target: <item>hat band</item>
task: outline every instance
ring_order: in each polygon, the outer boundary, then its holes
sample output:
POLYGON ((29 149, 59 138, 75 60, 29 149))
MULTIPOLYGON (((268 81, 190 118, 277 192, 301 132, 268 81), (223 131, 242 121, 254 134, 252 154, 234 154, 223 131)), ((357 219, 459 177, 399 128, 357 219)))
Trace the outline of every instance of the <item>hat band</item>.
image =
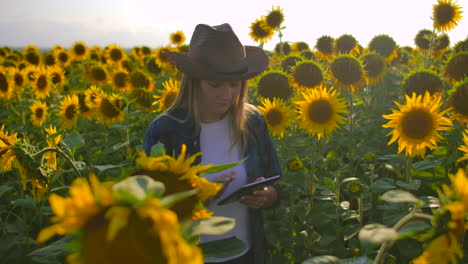
POLYGON ((216 73, 224 75, 232 76, 237 75, 243 74, 248 72, 248 67, 246 66, 241 69, 242 70, 230 72, 223 72, 217 71, 216 73))

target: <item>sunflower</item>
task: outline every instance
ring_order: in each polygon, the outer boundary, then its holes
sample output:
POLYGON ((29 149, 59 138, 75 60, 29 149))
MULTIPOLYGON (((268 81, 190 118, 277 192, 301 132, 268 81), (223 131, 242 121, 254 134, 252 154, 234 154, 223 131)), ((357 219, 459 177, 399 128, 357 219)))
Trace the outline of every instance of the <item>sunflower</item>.
POLYGON ((15 87, 14 81, 9 78, 8 77, 6 73, 7 71, 1 68, 0 69, 0 98, 3 99, 8 100, 13 97, 14 91, 14 85, 15 87))
POLYGON ((123 93, 128 92, 131 90, 130 76, 128 72, 127 71, 122 69, 123 70, 118 70, 112 73, 111 77, 110 77, 109 81, 112 87, 115 91, 118 91, 123 93))
POLYGON ((95 108, 97 104, 97 99, 102 96, 104 96, 104 92, 98 87, 94 85, 91 85, 91 87, 85 91, 85 101, 84 101, 87 107, 91 109, 95 108))
POLYGON ((11 71, 11 75, 13 79, 16 90, 19 90, 23 88, 26 82, 26 78, 24 72, 25 71, 19 70, 15 68, 11 71))
POLYGON ((292 49, 289 43, 287 42, 280 42, 278 43, 277 43, 274 50, 279 55, 289 55, 292 50, 292 49))
POLYGON ((56 66, 50 67, 48 69, 51 79, 51 82, 55 87, 56 88, 62 91, 65 83, 65 74, 63 68, 58 65, 54 65, 56 66))
MULTIPOLYGON (((46 141, 48 145, 49 148, 56 148, 59 143, 60 143, 61 139, 61 135, 57 135, 57 131, 55 126, 54 128, 51 124, 49 128, 45 128, 46 134, 48 139, 46 141), (48 138, 52 136, 55 136, 51 139, 48 138)), ((57 162, 56 155, 57 153, 53 151, 49 151, 45 153, 43 157, 47 160, 47 165, 54 170, 57 170, 57 162)))
POLYGON ((289 170, 294 171, 296 171, 304 167, 304 166, 301 160, 297 158, 295 159, 294 159, 288 162, 288 166, 289 170))
POLYGON ((454 235, 449 233, 445 233, 440 235, 430 242, 428 246, 425 249, 423 253, 411 262, 413 264, 441 263, 458 263, 457 258, 463 258, 463 252, 460 248, 458 241, 454 235))
POLYGON ((298 56, 294 55, 289 55, 282 60, 281 65, 282 70, 288 74, 290 74, 292 71, 292 67, 294 67, 298 62, 302 61, 302 58, 298 56))
POLYGON ((85 71, 85 75, 89 82, 95 85, 102 85, 108 82, 109 76, 108 72, 106 68, 103 64, 97 63, 93 63, 89 65, 88 64, 85 71))
POLYGON ((200 190, 196 195, 190 197, 185 200, 178 203, 171 208, 176 212, 179 218, 183 220, 191 218, 196 208, 199 201, 203 201, 217 194, 223 185, 211 182, 205 178, 198 176, 198 173, 213 166, 212 164, 204 165, 192 165, 201 152, 186 158, 186 145, 182 145, 179 156, 176 158, 166 155, 159 157, 148 157, 144 152, 140 152, 139 156, 136 160, 137 165, 143 169, 148 176, 157 181, 164 183, 167 195, 190 190, 195 188, 200 190))
POLYGON ((170 40, 171 44, 178 46, 180 46, 185 42, 186 38, 184 32, 180 30, 170 34, 170 40))
MULTIPOLYGON (((155 110, 153 106, 154 102, 152 93, 143 89, 136 89, 134 90, 133 90, 130 96, 131 99, 135 99, 135 103, 138 108, 144 112, 149 113, 155 110)), ((173 100, 174 98, 173 99, 169 99, 169 100, 173 100)))
POLYGON ((448 110, 440 111, 442 97, 437 95, 432 97, 428 91, 423 95, 418 95, 414 93, 410 96, 405 94, 405 105, 395 102, 399 110, 392 109, 392 114, 387 115, 383 115, 383 117, 390 120, 387 124, 381 126, 385 128, 394 128, 386 135, 392 135, 391 139, 388 143, 388 146, 398 140, 398 154, 404 150, 411 157, 418 156, 424 157, 426 148, 433 149, 437 148, 437 142, 441 140, 442 136, 438 132, 444 130, 449 130, 453 122, 444 116, 448 110))
POLYGON ((152 52, 151 48, 147 46, 142 46, 141 49, 141 55, 146 56, 150 55, 152 52))
POLYGON ((448 60, 445 66, 445 74, 448 79, 452 82, 456 82, 461 81, 465 78, 468 77, 468 51, 464 51, 462 52, 456 53, 451 56, 448 60))
POLYGON ((68 51, 64 50, 60 50, 56 51, 56 57, 58 61, 58 63, 61 67, 65 67, 69 65, 70 61, 70 56, 68 51))
POLYGON ((267 98, 261 99, 261 106, 258 107, 259 110, 265 118, 270 132, 274 136, 279 138, 283 138, 284 132, 294 118, 294 110, 287 106, 283 99, 279 98, 274 98, 271 100, 267 98))
POLYGON ((369 43, 368 48, 371 51, 376 52, 379 54, 388 61, 392 61, 397 55, 397 45, 393 38, 385 34, 381 34, 381 35, 374 36, 369 43))
POLYGON ((257 85, 258 94, 262 97, 272 99, 276 97, 281 99, 286 100, 292 96, 293 90, 292 90, 287 76, 284 72, 280 71, 274 71, 270 70, 272 71, 267 71, 261 74, 259 77, 257 85))
POLYGON ((52 52, 54 51, 50 51, 43 54, 43 58, 42 60, 45 66, 54 66, 56 63, 56 58, 54 53, 52 52))
POLYGON ((87 46, 84 42, 78 41, 76 42, 75 42, 70 50, 71 56, 73 60, 81 61, 87 58, 89 51, 87 46))
POLYGON ((8 136, 8 132, 4 132, 4 125, 2 125, 0 131, 0 170, 3 171, 8 171, 12 169, 15 163, 14 162, 17 158, 15 154, 15 150, 17 149, 15 145, 19 140, 17 137, 17 133, 14 133, 8 136))
MULTIPOLYGON (((465 153, 464 156, 458 159, 457 162, 459 162, 463 161, 468 160, 468 129, 465 129, 464 133, 463 134, 463 141, 464 145, 459 146, 458 149, 465 153)), ((468 203, 467 205, 467 210, 468 208, 468 203)), ((468 199, 468 196, 467 197, 468 199)))
POLYGON ((296 88, 312 88, 322 84, 324 80, 322 70, 320 66, 316 63, 312 61, 302 61, 292 68, 291 77, 291 81, 292 85, 296 88))
POLYGON ((39 49, 36 45, 26 45, 28 46, 24 47, 23 52, 35 52, 39 53, 40 50, 39 49))
POLYGON ((107 95, 101 96, 96 99, 96 118, 106 125, 110 125, 116 123, 120 123, 124 121, 124 114, 122 108, 124 107, 123 102, 121 97, 115 94, 111 95, 107 95))
POLYGON ((350 89, 352 91, 356 91, 366 84, 365 83, 363 68, 361 62, 354 57, 349 55, 344 54, 337 57, 333 60, 329 67, 329 71, 335 80, 335 86, 338 87, 350 89))
POLYGON ((322 36, 317 39, 315 47, 317 51, 317 55, 323 59, 328 59, 332 57, 333 56, 335 41, 331 36, 325 35, 323 36, 322 36))
POLYGON ((433 25, 435 29, 441 32, 446 32, 451 30, 457 26, 459 21, 462 19, 462 15, 463 11, 461 11, 461 6, 458 5, 456 0, 455 1, 449 0, 438 0, 438 4, 433 6, 433 18, 434 22, 433 25))
POLYGON ((310 50, 310 48, 308 44, 306 42, 302 41, 297 41, 299 42, 294 42, 291 47, 292 49, 292 51, 301 53, 301 52, 305 51, 310 50))
POLYGON ((154 51, 154 55, 158 64, 167 69, 171 69, 172 70, 174 68, 171 63, 167 58, 164 53, 167 51, 174 51, 173 48, 169 47, 160 47, 154 51))
POLYGON ((113 44, 106 48, 107 61, 111 63, 112 64, 117 64, 117 65, 123 60, 126 58, 126 54, 124 50, 119 46, 115 44, 113 44))
POLYGON ((160 95, 156 95, 154 96, 155 102, 154 100, 153 105, 158 105, 158 107, 157 111, 159 112, 163 112, 167 110, 174 103, 177 96, 180 90, 180 81, 172 78, 167 81, 163 82, 162 86, 163 84, 164 89, 160 91, 160 95))
POLYGON ((270 28, 265 20, 260 19, 256 19, 255 22, 251 23, 250 30, 251 30, 249 34, 252 39, 256 42, 263 44, 271 40, 274 34, 274 30, 270 28))
POLYGON ((403 83, 405 93, 411 96, 413 92, 419 95, 424 95, 426 91, 433 95, 437 93, 441 93, 443 90, 443 84, 442 80, 434 71, 428 70, 422 69, 424 70, 417 70, 409 74, 405 79, 403 83))
POLYGON ((283 11, 280 7, 280 6, 275 7, 273 6, 271 11, 268 12, 264 19, 266 23, 267 26, 273 30, 277 30, 280 29, 282 23, 284 22, 285 18, 283 11))
POLYGON ((68 95, 64 97, 64 98, 61 102, 59 108, 60 108, 59 115, 59 119, 63 128, 67 129, 69 128, 73 128, 76 124, 78 118, 80 105, 79 104, 79 100, 77 95, 68 95))
POLYGON ((348 113, 347 106, 343 99, 339 98, 339 94, 335 90, 327 88, 323 86, 316 87, 318 88, 308 89, 302 93, 303 97, 303 100, 294 102, 298 105, 298 112, 302 127, 312 136, 318 135, 317 136, 319 140, 323 137, 329 137, 338 126, 338 125, 344 123, 345 118, 342 114, 348 113))
POLYGON ((33 83, 33 88, 34 94, 36 98, 44 98, 48 96, 52 90, 52 84, 50 78, 50 72, 45 68, 41 67, 36 71, 33 83))
POLYGON ((86 119, 90 120, 94 118, 94 106, 91 107, 87 105, 86 100, 86 95, 85 93, 80 91, 81 92, 76 93, 77 96, 79 101, 79 111, 80 115, 84 116, 86 119))
POLYGON ((468 37, 467 39, 457 42, 453 48, 454 53, 458 53, 459 52, 464 51, 468 52, 468 37))
POLYGON ((31 65, 38 66, 40 63, 40 55, 38 51, 28 51, 24 53, 24 58, 27 63, 31 65))
POLYGON ((154 76, 158 76, 162 71, 162 70, 161 66, 157 63, 156 58, 153 56, 149 56, 145 58, 145 66, 146 70, 154 76))
POLYGON ((39 69, 37 66, 31 65, 29 65, 23 69, 23 71, 26 77, 26 80, 31 84, 33 84, 35 80, 36 76, 36 72, 37 73, 39 69))
POLYGON ((154 84, 152 78, 151 78, 141 70, 136 70, 130 73, 130 82, 132 89, 137 89, 141 88, 151 92, 154 88, 154 84))
POLYGON ((448 35, 447 34, 443 34, 439 36, 435 39, 434 48, 434 50, 438 52, 443 52, 449 48, 450 43, 450 39, 448 35))
POLYGON ((433 33, 431 30, 425 29, 421 29, 416 35, 414 41, 417 47, 422 50, 426 50, 430 49, 431 41, 431 40, 433 37, 433 33))
POLYGON ((344 34, 335 40, 335 45, 336 53, 339 54, 347 54, 351 53, 356 50, 358 44, 356 39, 352 35, 348 34, 344 34))
POLYGON ((48 108, 46 104, 42 102, 38 101, 36 101, 29 107, 32 113, 30 118, 32 123, 36 126, 40 126, 45 122, 48 108))
POLYGON ((462 82, 461 82, 455 87, 455 91, 449 96, 448 100, 448 104, 451 108, 450 112, 452 112, 457 118, 459 120, 463 123, 468 123, 468 103, 467 105, 468 99, 468 78, 464 78, 466 79, 462 82))
POLYGON ((312 51, 308 50, 304 50, 306 51, 301 52, 301 57, 306 60, 315 60, 315 55, 312 51))
POLYGON ((372 53, 367 53, 360 58, 361 61, 363 65, 363 69, 365 73, 365 77, 367 81, 367 83, 372 84, 379 84, 382 79, 384 75, 386 69, 386 65, 384 59, 379 54, 375 52, 370 52, 372 53))

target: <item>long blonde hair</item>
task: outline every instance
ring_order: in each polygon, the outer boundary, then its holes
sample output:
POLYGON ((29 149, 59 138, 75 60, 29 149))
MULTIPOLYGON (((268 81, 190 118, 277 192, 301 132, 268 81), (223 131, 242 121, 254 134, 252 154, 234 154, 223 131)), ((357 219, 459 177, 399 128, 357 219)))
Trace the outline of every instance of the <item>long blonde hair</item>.
MULTIPOLYGON (((183 74, 180 90, 173 104, 168 108, 167 112, 176 109, 183 109, 187 111, 187 115, 185 119, 181 120, 169 115, 170 116, 180 122, 186 122, 189 120, 193 120, 195 125, 195 129, 198 133, 200 129, 200 124, 201 122, 198 101, 198 97, 200 90, 200 80, 183 74)), ((244 80, 241 85, 241 89, 239 94, 232 106, 230 107, 229 112, 232 116, 233 136, 232 141, 234 146, 236 143, 239 147, 242 154, 244 152, 246 147, 248 134, 248 130, 246 126, 246 122, 248 117, 255 112, 255 107, 247 102, 248 90, 248 84, 246 80, 244 80)))

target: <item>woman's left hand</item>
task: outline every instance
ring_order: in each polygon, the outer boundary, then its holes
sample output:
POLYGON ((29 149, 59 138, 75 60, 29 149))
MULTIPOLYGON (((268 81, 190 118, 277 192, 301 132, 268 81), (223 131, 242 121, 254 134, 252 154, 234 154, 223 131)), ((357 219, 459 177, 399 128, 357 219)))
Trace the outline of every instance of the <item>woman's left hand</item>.
POLYGON ((251 208, 259 209, 260 208, 267 208, 273 205, 273 203, 277 200, 278 196, 276 189, 272 186, 267 186, 255 191, 250 195, 245 195, 240 197, 239 201, 247 206, 251 208))

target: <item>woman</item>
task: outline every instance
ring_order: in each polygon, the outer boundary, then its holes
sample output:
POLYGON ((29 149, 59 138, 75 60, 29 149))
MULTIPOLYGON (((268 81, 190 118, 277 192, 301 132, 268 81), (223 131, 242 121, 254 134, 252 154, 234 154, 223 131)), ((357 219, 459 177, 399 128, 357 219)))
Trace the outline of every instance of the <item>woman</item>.
POLYGON ((236 256, 223 259, 208 258, 205 263, 265 263, 265 244, 260 209, 274 206, 279 200, 278 188, 272 186, 268 186, 249 195, 242 196, 239 201, 221 206, 217 205, 218 201, 244 185, 259 179, 281 174, 279 163, 264 119, 255 107, 246 103, 247 91, 247 80, 259 74, 267 68, 269 63, 268 57, 261 48, 242 45, 229 24, 214 26, 199 24, 194 30, 187 54, 168 52, 164 54, 183 75, 180 91, 174 103, 167 111, 152 122, 146 133, 143 147, 147 154, 151 153, 152 146, 159 142, 163 143, 167 153, 175 156, 179 155, 182 143, 186 145, 188 154, 202 153, 195 162, 197 163, 218 165, 238 161, 247 157, 246 161, 225 171, 204 176, 212 181, 224 184, 222 192, 214 200, 208 201, 206 207, 217 215, 236 218, 236 227, 226 234, 215 236, 201 236, 201 242, 205 242, 235 236, 247 244, 247 250, 236 256))

